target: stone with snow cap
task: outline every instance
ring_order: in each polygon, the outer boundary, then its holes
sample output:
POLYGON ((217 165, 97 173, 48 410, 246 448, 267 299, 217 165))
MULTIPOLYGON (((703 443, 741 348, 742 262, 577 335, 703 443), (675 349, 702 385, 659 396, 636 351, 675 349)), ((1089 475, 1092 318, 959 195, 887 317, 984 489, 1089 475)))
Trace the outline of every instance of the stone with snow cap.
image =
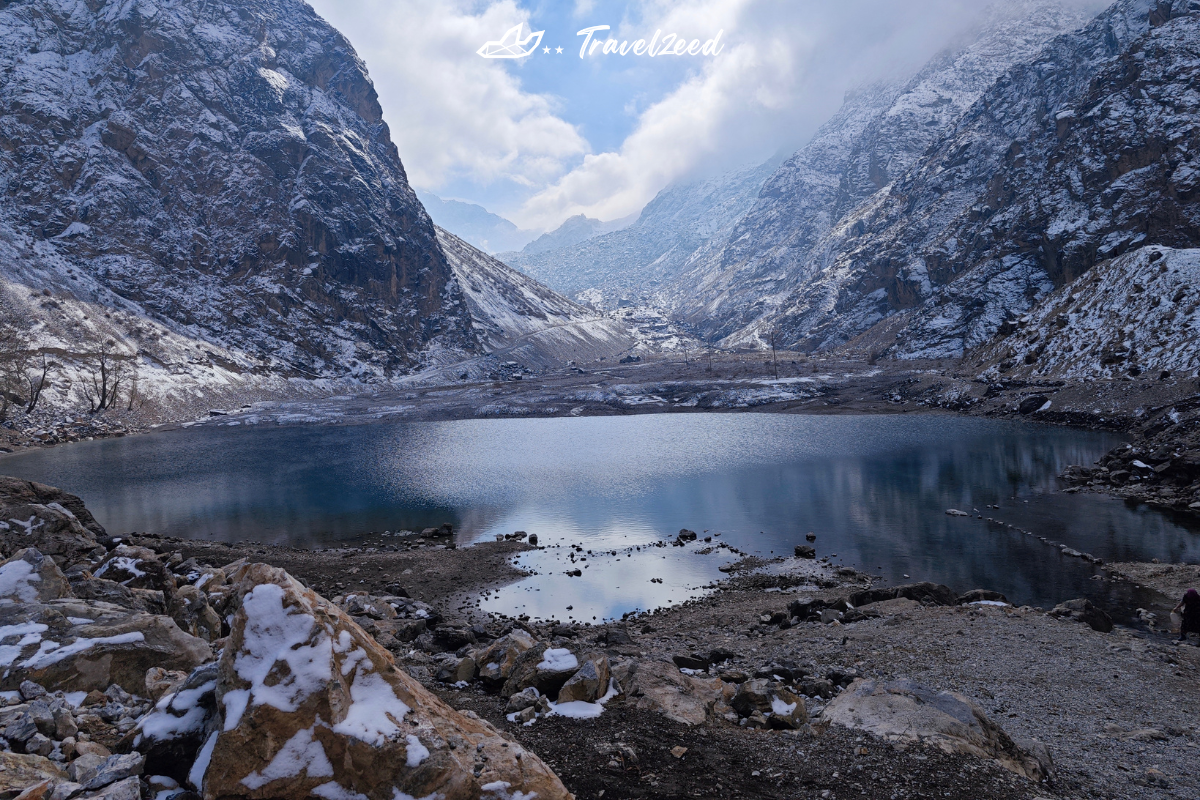
POLYGON ((176 585, 175 577, 159 559, 158 554, 148 548, 131 546, 122 544, 113 549, 97 568, 93 572, 93 577, 111 580, 132 589, 145 589, 163 592, 168 597, 175 591, 176 585))
POLYGON ((143 693, 146 671, 152 667, 189 670, 213 657, 208 643, 184 633, 170 618, 131 611, 105 602, 64 598, 45 603, 0 605, 0 690, 16 689, 23 680, 31 680, 51 690, 75 691, 104 690, 116 683, 130 693, 143 693))
POLYGON ((0 567, 0 604, 23 603, 37 603, 72 596, 71 588, 66 578, 53 560, 32 547, 20 550, 0 567))
POLYGON ((220 661, 217 692, 219 721, 196 757, 188 778, 206 799, 323 797, 327 800, 393 800, 437 795, 444 800, 487 797, 553 800, 570 796, 559 780, 537 757, 505 739, 485 721, 468 718, 451 709, 394 665, 392 657, 339 608, 312 592, 281 570, 257 563, 239 571, 234 592, 241 602, 220 661))
POLYGON ((96 537, 105 535, 105 531, 86 509, 79 498, 47 485, 0 475, 0 554, 10 556, 23 549, 33 547, 44 555, 61 558, 64 565, 87 561, 89 552, 97 546, 96 537))

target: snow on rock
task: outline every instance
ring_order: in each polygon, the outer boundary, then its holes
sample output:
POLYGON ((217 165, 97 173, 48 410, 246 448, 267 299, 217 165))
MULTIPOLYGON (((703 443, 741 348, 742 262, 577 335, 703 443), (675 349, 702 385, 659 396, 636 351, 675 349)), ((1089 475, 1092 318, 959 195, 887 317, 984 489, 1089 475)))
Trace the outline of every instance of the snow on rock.
POLYGON ((1003 325, 997 340, 975 354, 985 378, 1027 377, 1111 378, 1145 373, 1155 376, 1195 377, 1200 370, 1200 249, 1177 250, 1153 246, 1140 248, 1099 264, 1075 281, 1047 295, 1026 314, 1003 325))
POLYGON ((35 603, 71 596, 69 583, 57 565, 34 548, 27 548, 18 552, 0 567, 0 604, 35 603))
POLYGON ((302 798, 314 795, 331 800, 438 796, 448 800, 479 797, 487 784, 504 782, 516 793, 551 800, 569 796, 557 777, 536 757, 504 739, 485 722, 458 714, 395 666, 393 658, 340 609, 299 584, 284 571, 254 563, 232 576, 240 603, 218 668, 217 707, 221 719, 196 761, 193 784, 208 797, 302 798))

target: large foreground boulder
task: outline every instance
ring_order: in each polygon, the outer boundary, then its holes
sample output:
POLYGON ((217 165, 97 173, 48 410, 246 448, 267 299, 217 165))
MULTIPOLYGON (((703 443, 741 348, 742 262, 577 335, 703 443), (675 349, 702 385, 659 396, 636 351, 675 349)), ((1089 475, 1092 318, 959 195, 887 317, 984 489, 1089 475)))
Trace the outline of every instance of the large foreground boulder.
POLYGON ((485 722, 454 711, 395 666, 392 657, 339 608, 310 591, 281 570, 256 563, 238 572, 235 594, 242 599, 219 664, 216 694, 220 720, 201 748, 189 777, 209 800, 220 798, 368 798, 372 800, 436 796, 446 800, 487 797, 536 797, 541 800, 570 797, 560 781, 537 757, 505 738, 485 722))
POLYGON ((23 549, 33 547, 43 554, 57 557, 64 566, 87 560, 88 554, 97 547, 96 537, 105 536, 105 531, 86 509, 79 498, 52 487, 7 476, 0 476, 0 555, 10 556, 23 549))
POLYGON ((690 725, 701 725, 711 716, 719 716, 721 712, 730 710, 728 704, 735 694, 735 687, 717 678, 704 678, 684 674, 671 662, 652 660, 630 660, 613 668, 613 676, 628 700, 637 708, 656 711, 675 721, 690 725))
POLYGON ((65 576, 52 559, 45 556, 35 548, 27 548, 19 551, 0 567, 0 605, 43 602, 72 596, 71 588, 65 576))
POLYGON ((935 690, 906 680, 890 681, 856 680, 824 709, 821 718, 845 727, 866 731, 889 741, 920 743, 935 746, 947 753, 964 753, 995 760, 1008 769, 1036 781, 1046 778, 1046 769, 1038 758, 1022 749, 974 703, 960 694, 935 690))

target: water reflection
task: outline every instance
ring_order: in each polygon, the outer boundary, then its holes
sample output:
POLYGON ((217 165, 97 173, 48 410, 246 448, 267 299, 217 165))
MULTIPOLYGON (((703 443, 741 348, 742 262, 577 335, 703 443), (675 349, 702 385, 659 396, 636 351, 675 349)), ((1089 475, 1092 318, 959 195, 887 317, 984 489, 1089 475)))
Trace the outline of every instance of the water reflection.
POLYGON ((454 522, 463 545, 517 529, 538 533, 544 545, 579 543, 594 551, 581 578, 566 578, 558 547, 521 557, 524 564, 542 573, 485 601, 493 608, 588 620, 684 598, 715 577, 724 558, 674 547, 629 559, 623 550, 671 537, 682 527, 709 532, 747 552, 786 554, 813 531, 819 552, 900 582, 904 577, 942 581, 958 589, 996 588, 1018 602, 1047 606, 1076 595, 1103 598, 1091 564, 1067 557, 1037 539, 979 519, 947 517, 946 508, 973 509, 1108 560, 1200 560, 1200 539, 1168 517, 1109 499, 1054 493, 1054 476, 1069 463, 1089 463, 1119 441, 1115 436, 1009 422, 940 416, 827 416, 741 415, 658 415, 618 418, 471 421, 256 429, 204 429, 81 444, 6 457, 0 471, 58 485, 82 496, 106 528, 208 538, 312 545, 354 541, 364 533, 454 522))

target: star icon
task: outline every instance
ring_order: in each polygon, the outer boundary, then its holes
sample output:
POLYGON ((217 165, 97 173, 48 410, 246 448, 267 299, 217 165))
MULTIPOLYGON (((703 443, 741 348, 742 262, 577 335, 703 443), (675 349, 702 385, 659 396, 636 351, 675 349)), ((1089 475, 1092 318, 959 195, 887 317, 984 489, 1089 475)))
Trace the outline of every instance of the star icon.
POLYGON ((563 52, 563 48, 561 47, 557 47, 556 49, 556 53, 558 54, 562 54, 563 52))
POLYGON ((548 54, 550 53, 550 49, 547 45, 547 47, 544 47, 543 50, 544 54, 548 54))

